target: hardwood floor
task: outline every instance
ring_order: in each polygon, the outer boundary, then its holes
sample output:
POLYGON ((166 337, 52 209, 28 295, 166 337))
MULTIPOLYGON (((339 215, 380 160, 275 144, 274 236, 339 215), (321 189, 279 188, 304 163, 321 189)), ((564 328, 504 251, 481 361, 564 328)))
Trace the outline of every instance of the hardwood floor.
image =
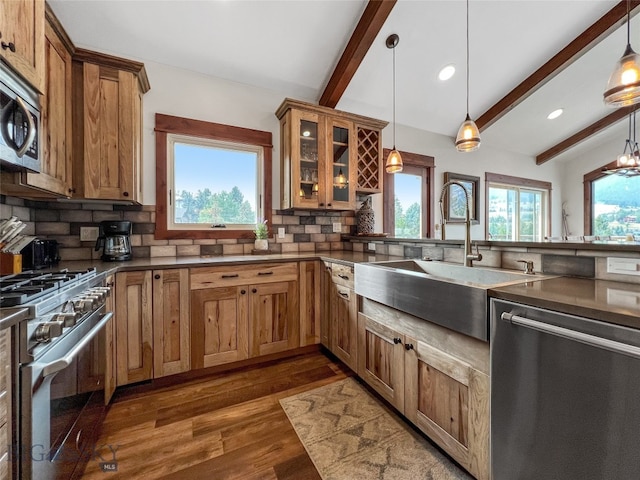
POLYGON ((233 479, 295 480, 320 478, 279 403, 280 399, 340 380, 353 374, 350 370, 318 351, 186 382, 179 385, 155 389, 132 387, 118 391, 103 425, 101 436, 96 447, 96 454, 86 468, 83 480, 130 479, 210 479, 214 480, 233 479), (114 455, 117 462, 117 473, 104 473, 99 463, 114 461, 114 455))

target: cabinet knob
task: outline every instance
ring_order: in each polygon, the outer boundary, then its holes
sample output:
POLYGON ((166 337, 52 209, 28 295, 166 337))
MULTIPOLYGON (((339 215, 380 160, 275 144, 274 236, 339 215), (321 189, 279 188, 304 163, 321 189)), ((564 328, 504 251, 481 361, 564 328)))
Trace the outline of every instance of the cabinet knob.
POLYGON ((329 203, 326 205, 330 207, 333 205, 330 203, 329 203))
POLYGON ((402 339, 400 338, 394 338, 393 340, 394 344, 397 344, 395 345, 402 343, 402 339))
POLYGON ((246 290, 243 289, 239 292, 243 295, 246 294, 246 290))
POLYGON ((252 293, 257 293, 257 289, 255 288, 253 288, 252 291, 252 293))
POLYGON ((349 280, 349 277, 346 275, 342 274, 338 274, 338 277, 345 280, 349 280))
POLYGON ((129 195, 129 192, 125 192, 127 191, 123 192, 123 196, 126 197, 130 196, 129 195))
POLYGON ((405 348, 407 351, 411 350, 415 349, 414 348, 413 344, 405 344, 405 348))
POLYGON ((3 50, 7 50, 8 48, 11 52, 15 53, 16 52, 16 48, 14 43, 12 42, 7 43, 3 41, 2 41, 0 45, 1 45, 3 50))
POLYGON ((161 278, 160 274, 155 274, 154 277, 155 279, 159 279, 161 278))
POLYGON ((320 207, 324 206, 324 203, 319 203, 319 206, 322 206, 320 207))

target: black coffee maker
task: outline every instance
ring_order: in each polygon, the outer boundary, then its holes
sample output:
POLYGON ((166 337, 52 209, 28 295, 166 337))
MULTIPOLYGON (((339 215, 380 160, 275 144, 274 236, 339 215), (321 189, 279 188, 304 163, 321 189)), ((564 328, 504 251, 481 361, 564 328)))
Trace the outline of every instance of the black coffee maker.
POLYGON ((131 242, 130 238, 132 226, 131 221, 102 221, 100 224, 99 236, 96 241, 95 251, 99 251, 101 247, 103 251, 101 258, 104 261, 124 261, 132 259, 131 248, 131 242))

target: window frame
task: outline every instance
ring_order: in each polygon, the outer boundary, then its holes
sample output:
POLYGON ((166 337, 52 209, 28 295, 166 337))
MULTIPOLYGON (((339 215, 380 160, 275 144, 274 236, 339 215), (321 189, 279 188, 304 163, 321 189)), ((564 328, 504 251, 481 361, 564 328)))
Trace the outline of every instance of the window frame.
POLYGON ((584 192, 583 199, 585 208, 583 208, 584 212, 583 227, 584 235, 593 235, 593 206, 592 202, 593 198, 593 182, 602 178, 608 175, 602 170, 617 168, 617 160, 615 160, 599 168, 585 174, 583 178, 583 188, 584 192))
MULTIPOLYGON (((485 237, 489 236, 489 201, 490 187, 494 184, 499 186, 513 187, 519 189, 525 189, 542 190, 546 191, 547 199, 546 223, 547 231, 542 236, 543 238, 539 241, 543 241, 545 237, 550 237, 552 233, 551 210, 552 212, 552 183, 538 180, 495 173, 485 172, 485 237)), ((523 241, 518 239, 512 240, 503 240, 510 242, 518 242, 523 241)))
MULTIPOLYGON (((168 164, 169 160, 168 143, 168 135, 172 135, 254 146, 262 149, 262 193, 263 217, 268 221, 267 225, 271 226, 272 208, 272 133, 268 132, 156 113, 155 119, 156 151, 156 220, 155 239, 253 239, 255 236, 252 229, 217 229, 211 230, 199 229, 169 228, 168 217, 169 213, 168 196, 168 164)), ((273 234, 270 229, 269 235, 273 234)))
MULTIPOLYGON (((403 172, 421 176, 425 186, 422 190, 422 200, 424 207, 422 210, 422 227, 421 238, 429 238, 433 232, 432 220, 434 217, 434 185, 433 178, 435 166, 435 161, 434 157, 410 152, 400 151, 400 154, 403 160, 403 172)), ((392 174, 384 172, 383 193, 383 230, 392 236, 395 232, 394 185, 392 174)), ((383 165, 391 150, 384 147, 383 152, 383 159, 381 163, 383 165)))

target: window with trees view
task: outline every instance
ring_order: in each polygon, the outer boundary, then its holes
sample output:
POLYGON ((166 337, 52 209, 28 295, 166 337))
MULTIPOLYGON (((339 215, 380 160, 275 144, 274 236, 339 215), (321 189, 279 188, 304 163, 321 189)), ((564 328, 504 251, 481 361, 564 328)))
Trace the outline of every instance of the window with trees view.
MULTIPOLYGON (((421 238, 430 236, 431 207, 433 196, 433 186, 430 180, 435 163, 433 157, 407 152, 400 152, 404 163, 403 172, 385 175, 384 184, 384 231, 397 238, 421 238), (393 202, 385 200, 393 198, 393 202)), ((383 155, 385 160, 389 153, 389 149, 384 149, 383 155)))
POLYGON ((585 203, 590 207, 586 210, 585 227, 585 234, 603 237, 612 236, 640 235, 640 176, 628 177, 613 174, 609 175, 603 173, 601 168, 585 175, 585 203))
POLYGON ((157 173, 156 224, 156 238, 252 238, 255 225, 265 219, 269 221, 271 217, 271 133, 156 114, 156 169, 157 173))
POLYGON ((487 173, 487 213, 486 217, 488 237, 492 240, 515 241, 543 241, 545 237, 549 235, 549 203, 551 183, 497 174, 487 173))

